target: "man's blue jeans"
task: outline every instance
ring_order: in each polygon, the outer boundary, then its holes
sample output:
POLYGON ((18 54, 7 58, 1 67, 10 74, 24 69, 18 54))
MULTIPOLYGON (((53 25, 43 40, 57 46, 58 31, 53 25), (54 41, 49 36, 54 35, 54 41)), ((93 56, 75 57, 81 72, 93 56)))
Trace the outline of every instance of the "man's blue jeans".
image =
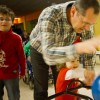
POLYGON ((4 90, 4 85, 7 91, 8 96, 8 100, 20 100, 20 96, 19 83, 19 78, 13 78, 15 79, 4 80, 0 80, 0 100, 3 100, 4 90))

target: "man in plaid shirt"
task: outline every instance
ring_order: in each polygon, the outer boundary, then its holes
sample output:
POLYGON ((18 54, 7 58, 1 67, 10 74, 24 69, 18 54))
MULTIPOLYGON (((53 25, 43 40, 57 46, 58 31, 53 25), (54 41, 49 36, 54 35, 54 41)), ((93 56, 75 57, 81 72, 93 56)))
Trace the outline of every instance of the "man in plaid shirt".
POLYGON ((61 64, 71 60, 84 54, 84 59, 85 69, 86 67, 88 71, 86 79, 87 80, 87 84, 91 84, 94 78, 95 74, 94 70, 95 60, 95 55, 97 48, 100 44, 100 38, 94 37, 93 39, 93 34, 90 30, 90 26, 94 24, 99 14, 99 8, 100 8, 99 4, 97 0, 77 0, 75 1, 71 1, 64 3, 56 5, 50 6, 43 10, 39 17, 37 24, 33 30, 32 31, 30 36, 31 50, 31 55, 33 68, 34 74, 34 100, 45 100, 48 95, 47 91, 48 89, 48 69, 50 65, 52 69, 54 77, 54 82, 55 84, 57 75, 56 68, 55 66, 58 64, 61 64), (73 44, 73 43, 77 37, 76 33, 81 34, 81 38, 82 42, 75 44, 73 44))

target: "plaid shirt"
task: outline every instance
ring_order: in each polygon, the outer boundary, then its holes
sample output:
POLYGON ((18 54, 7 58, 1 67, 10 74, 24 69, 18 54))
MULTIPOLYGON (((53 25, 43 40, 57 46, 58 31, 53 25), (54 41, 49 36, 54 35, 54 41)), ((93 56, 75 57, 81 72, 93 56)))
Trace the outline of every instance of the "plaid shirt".
MULTIPOLYGON (((75 57, 79 57, 79 53, 78 55, 75 49, 75 44, 73 44, 77 36, 75 31, 73 30, 72 26, 69 25, 71 24, 68 24, 66 13, 66 9, 69 4, 73 4, 75 2, 71 1, 69 2, 64 3, 56 5, 55 5, 45 8, 39 17, 37 24, 33 30, 32 31, 30 37, 31 42, 31 46, 37 50, 38 52, 42 53, 46 63, 50 65, 54 65, 62 63, 66 63, 64 62, 77 58, 75 57)), ((85 67, 90 68, 88 69, 93 69, 94 63, 95 65, 95 60, 93 55, 90 55, 84 54, 85 67)), ((94 36, 93 35, 90 31, 84 31, 84 32, 80 34, 82 34, 82 41, 89 39, 94 36)))

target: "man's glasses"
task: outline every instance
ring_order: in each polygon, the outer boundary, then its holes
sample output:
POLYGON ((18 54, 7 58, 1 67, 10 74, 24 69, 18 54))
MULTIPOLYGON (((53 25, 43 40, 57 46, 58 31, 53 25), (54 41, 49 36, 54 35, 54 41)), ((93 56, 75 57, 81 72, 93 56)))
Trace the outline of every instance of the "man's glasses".
POLYGON ((80 21, 82 22, 83 26, 93 26, 95 23, 92 24, 83 20, 84 15, 83 17, 80 13, 77 13, 80 21))
POLYGON ((5 19, 1 17, 0 18, 0 22, 6 21, 7 22, 11 21, 11 18, 5 18, 5 19))

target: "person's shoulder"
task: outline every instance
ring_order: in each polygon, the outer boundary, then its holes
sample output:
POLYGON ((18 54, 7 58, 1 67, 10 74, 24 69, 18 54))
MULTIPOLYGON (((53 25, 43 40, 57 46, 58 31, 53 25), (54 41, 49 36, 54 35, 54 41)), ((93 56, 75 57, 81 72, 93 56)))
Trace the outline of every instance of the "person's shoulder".
POLYGON ((64 6, 63 5, 64 3, 60 4, 58 4, 52 5, 48 7, 47 7, 44 9, 43 10, 40 15, 39 18, 40 19, 44 19, 53 18, 51 17, 58 19, 56 18, 60 18, 61 15, 63 12, 63 8, 64 6), (59 17, 57 17, 58 15, 59 17), (59 15, 60 15, 60 16, 59 16, 59 15))
POLYGON ((54 13, 57 12, 58 14, 64 10, 65 9, 66 9, 69 4, 72 4, 76 1, 69 1, 67 2, 61 3, 52 5, 48 7, 47 7, 42 11, 45 12, 50 12, 54 13))
POLYGON ((14 39, 22 39, 21 36, 14 32, 13 31, 12 36, 14 39))
POLYGON ((44 9, 43 10, 42 12, 48 11, 57 10, 63 8, 66 3, 60 3, 58 4, 54 4, 50 6, 49 6, 44 9))
POLYGON ((67 67, 62 67, 60 71, 62 73, 64 73, 69 70, 67 67))

